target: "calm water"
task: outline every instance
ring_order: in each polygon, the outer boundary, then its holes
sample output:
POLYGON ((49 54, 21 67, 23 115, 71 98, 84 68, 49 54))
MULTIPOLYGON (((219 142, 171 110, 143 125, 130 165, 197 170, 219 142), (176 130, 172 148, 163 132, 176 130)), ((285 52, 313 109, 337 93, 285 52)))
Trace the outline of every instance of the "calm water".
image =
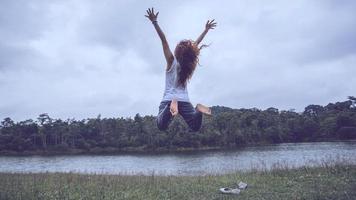
POLYGON ((198 175, 210 173, 225 173, 237 170, 247 171, 256 168, 261 169, 267 169, 280 164, 292 167, 318 165, 324 162, 343 159, 356 164, 356 141, 348 142, 299 143, 295 144, 290 143, 253 147, 249 147, 237 150, 224 150, 183 153, 140 155, 142 154, 120 155, 87 155, 65 156, 39 156, 17 157, 0 156, 0 172, 69 172, 92 173, 123 174, 146 174, 175 175, 198 175))

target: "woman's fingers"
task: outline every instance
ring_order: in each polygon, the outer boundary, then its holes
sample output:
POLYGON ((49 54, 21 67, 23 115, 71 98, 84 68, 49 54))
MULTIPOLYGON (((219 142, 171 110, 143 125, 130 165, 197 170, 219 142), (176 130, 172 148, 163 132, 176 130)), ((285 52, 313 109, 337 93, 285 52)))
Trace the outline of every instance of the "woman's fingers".
POLYGON ((147 14, 150 15, 154 12, 153 11, 150 7, 147 11, 146 9, 147 14))
POLYGON ((147 15, 144 16, 148 17, 150 20, 154 20, 158 18, 157 17, 159 13, 158 11, 155 15, 154 10, 154 8, 152 7, 153 8, 148 8, 146 11, 147 15))
POLYGON ((206 28, 209 29, 214 29, 216 27, 217 23, 216 24, 215 19, 211 19, 213 20, 208 20, 206 23, 206 28))
POLYGON ((173 109, 170 110, 170 111, 172 115, 176 115, 177 114, 177 110, 173 109))
POLYGON ((216 27, 217 23, 215 21, 214 23, 215 19, 214 19, 210 21, 208 20, 209 23, 206 25, 210 28, 208 29, 214 29, 216 27))
POLYGON ((209 24, 216 24, 216 22, 213 22, 216 20, 214 19, 210 21, 208 19, 209 24))

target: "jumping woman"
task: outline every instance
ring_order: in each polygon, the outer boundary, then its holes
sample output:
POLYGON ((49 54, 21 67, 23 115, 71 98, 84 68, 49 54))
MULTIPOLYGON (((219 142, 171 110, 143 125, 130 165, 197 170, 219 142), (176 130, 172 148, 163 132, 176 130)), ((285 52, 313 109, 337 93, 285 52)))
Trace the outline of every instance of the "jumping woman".
POLYGON ((188 125, 191 131, 197 131, 201 128, 203 114, 211 115, 211 109, 201 104, 197 104, 195 108, 191 105, 188 95, 187 85, 198 63, 199 59, 198 57, 200 52, 201 47, 198 46, 210 29, 214 29, 216 26, 216 22, 208 20, 206 24, 205 29, 196 41, 188 40, 183 40, 178 43, 173 54, 172 54, 165 36, 158 24, 157 19, 159 12, 155 13, 153 8, 146 10, 147 14, 146 17, 151 21, 161 40, 164 54, 167 64, 165 74, 165 88, 163 98, 160 104, 157 119, 157 125, 160 130, 166 130, 173 117, 180 114, 188 125))

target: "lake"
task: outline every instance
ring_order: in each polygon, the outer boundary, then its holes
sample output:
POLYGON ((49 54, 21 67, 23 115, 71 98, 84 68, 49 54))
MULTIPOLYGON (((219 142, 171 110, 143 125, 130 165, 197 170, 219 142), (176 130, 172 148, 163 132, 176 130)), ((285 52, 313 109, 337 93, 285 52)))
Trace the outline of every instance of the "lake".
POLYGON ((64 172, 118 174, 143 174, 148 175, 152 174, 161 175, 202 175, 211 173, 216 174, 226 173, 237 170, 242 171, 248 171, 254 169, 269 169, 280 165, 292 167, 309 166, 316 166, 326 162, 332 162, 336 160, 345 160, 356 165, 356 141, 348 141, 346 142, 329 142, 307 143, 288 143, 249 147, 231 150, 200 151, 180 153, 150 154, 99 155, 71 155, 49 156, 0 156, 0 172, 64 172))

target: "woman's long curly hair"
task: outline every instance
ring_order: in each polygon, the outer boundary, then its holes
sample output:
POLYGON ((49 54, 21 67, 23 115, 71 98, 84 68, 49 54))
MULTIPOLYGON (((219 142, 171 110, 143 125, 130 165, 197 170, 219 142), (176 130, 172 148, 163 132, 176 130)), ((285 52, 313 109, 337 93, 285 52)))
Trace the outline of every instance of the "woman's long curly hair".
MULTIPOLYGON (((187 83, 192 76, 195 69, 199 61, 199 56, 201 47, 199 48, 194 41, 190 40, 183 40, 178 43, 178 44, 175 49, 174 53, 177 60, 180 66, 178 69, 178 86, 186 87, 187 83)), ((203 45, 202 47, 206 46, 207 45, 203 45)))

